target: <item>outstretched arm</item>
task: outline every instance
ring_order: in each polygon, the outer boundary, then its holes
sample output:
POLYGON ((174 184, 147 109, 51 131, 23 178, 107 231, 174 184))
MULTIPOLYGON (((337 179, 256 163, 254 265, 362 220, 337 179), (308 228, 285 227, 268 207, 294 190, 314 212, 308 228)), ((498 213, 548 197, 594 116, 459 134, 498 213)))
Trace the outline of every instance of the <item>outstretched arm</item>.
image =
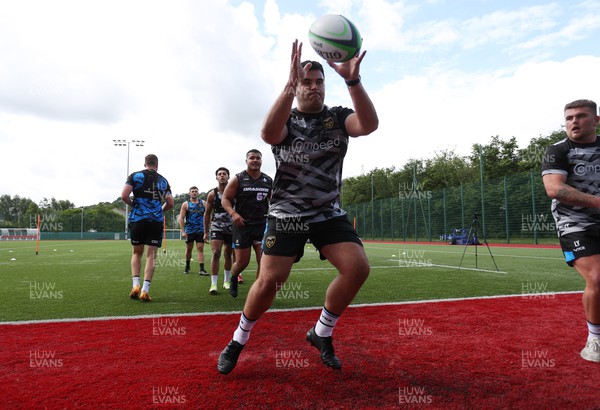
POLYGON ((261 133, 261 138, 267 143, 271 145, 276 145, 282 142, 287 135, 288 130, 286 124, 290 114, 295 96, 296 87, 304 78, 308 69, 301 67, 301 58, 302 44, 295 40, 292 46, 292 50, 289 77, 284 89, 280 94, 270 109, 264 121, 261 133))
POLYGON ((344 63, 337 63, 328 62, 329 66, 333 68, 346 82, 355 85, 348 85, 349 92, 352 100, 355 113, 348 116, 345 123, 346 129, 350 136, 356 137, 370 134, 378 128, 379 120, 375 108, 360 79, 360 65, 367 51, 364 51, 356 57, 344 63))

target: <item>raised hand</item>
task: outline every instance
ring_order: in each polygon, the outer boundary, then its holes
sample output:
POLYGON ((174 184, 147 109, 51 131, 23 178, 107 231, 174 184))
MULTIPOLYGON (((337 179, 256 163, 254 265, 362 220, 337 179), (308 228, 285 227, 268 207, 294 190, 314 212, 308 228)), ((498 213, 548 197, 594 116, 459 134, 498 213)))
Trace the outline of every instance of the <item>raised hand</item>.
POLYGON ((328 61, 328 65, 334 69, 339 75, 347 81, 357 79, 360 73, 360 65, 366 53, 366 50, 360 53, 355 57, 346 62, 342 63, 336 63, 328 61))

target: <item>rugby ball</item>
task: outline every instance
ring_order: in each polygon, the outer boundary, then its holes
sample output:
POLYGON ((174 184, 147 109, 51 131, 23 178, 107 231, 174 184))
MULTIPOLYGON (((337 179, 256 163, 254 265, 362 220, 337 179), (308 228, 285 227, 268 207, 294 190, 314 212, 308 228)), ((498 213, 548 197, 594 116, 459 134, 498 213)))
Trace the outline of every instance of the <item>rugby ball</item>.
POLYGON ((310 44, 317 54, 324 59, 331 62, 345 62, 355 57, 360 51, 362 44, 362 39, 358 30, 352 22, 343 16, 339 15, 330 14, 321 16, 310 27, 308 35, 310 44))

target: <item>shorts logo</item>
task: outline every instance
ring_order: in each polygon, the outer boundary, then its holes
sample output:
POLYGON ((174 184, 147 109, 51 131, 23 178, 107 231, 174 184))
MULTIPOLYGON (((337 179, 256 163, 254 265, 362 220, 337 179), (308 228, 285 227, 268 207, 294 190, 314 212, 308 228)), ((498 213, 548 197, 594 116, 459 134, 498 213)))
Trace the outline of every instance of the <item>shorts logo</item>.
POLYGON ((580 242, 581 241, 577 240, 573 242, 574 246, 573 252, 580 252, 586 249, 585 246, 580 246, 580 242))
POLYGON ((276 239, 276 237, 274 236, 268 236, 265 240, 265 244, 267 248, 271 248, 275 245, 276 239))

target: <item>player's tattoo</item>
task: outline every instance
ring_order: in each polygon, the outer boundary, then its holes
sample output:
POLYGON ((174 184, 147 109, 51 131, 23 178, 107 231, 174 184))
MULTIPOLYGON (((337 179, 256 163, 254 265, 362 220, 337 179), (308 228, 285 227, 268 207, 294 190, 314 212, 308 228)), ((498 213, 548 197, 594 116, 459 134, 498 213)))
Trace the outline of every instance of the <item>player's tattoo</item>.
POLYGON ((557 193, 556 198, 559 202, 561 202, 577 206, 588 207, 597 207, 597 198, 593 195, 587 194, 568 186, 566 186, 559 189, 557 193))

